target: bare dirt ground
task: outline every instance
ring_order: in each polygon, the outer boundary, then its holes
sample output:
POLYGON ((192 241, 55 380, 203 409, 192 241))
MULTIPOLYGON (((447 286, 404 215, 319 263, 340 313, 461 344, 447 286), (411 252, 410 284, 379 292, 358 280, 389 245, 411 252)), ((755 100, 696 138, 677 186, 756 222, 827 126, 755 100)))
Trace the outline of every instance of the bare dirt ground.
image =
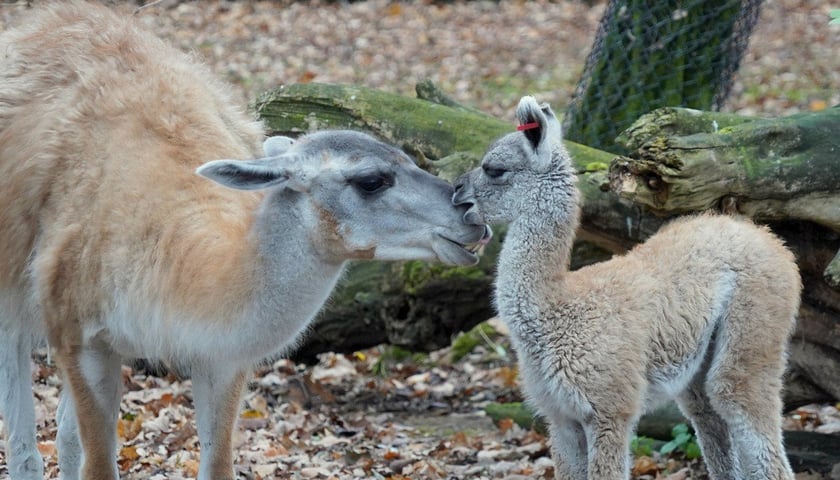
MULTIPOLYGON (((164 0, 137 13, 140 21, 178 47, 199 56, 239 92, 244 106, 263 91, 286 83, 314 81, 357 84, 410 95, 417 81, 430 78, 459 101, 511 120, 514 104, 523 93, 534 94, 560 108, 568 102, 592 41, 604 4, 579 1, 395 3, 380 0, 352 3, 339 2, 183 1, 164 0)), ((248 391, 237 435, 237 467, 242 478, 391 479, 430 479, 553 478, 546 437, 504 421, 496 426, 482 411, 487 402, 519 400, 514 357, 502 336, 488 339, 463 359, 453 360, 450 348, 413 358, 383 347, 351 355, 324 355, 317 366, 307 367, 282 359, 258 369, 248 391)), ((830 5, 813 0, 767 0, 726 110, 769 117, 817 109, 840 103, 840 57, 835 54, 840 38, 840 27, 828 25, 830 5)), ((120 466, 126 479, 175 479, 196 477, 198 454, 189 381, 142 376, 125 367, 125 392, 120 415, 120 466)), ((60 383, 54 368, 41 356, 34 365, 40 437, 50 479, 57 477, 54 417, 60 383)), ((706 479, 702 462, 656 454, 635 461, 634 478, 706 479)), ((835 430, 840 419, 835 407, 811 406, 788 416, 787 428, 835 430)), ((26 2, 0 3, 0 27, 26 21, 26 2)), ((6 478, 4 444, 0 441, 0 478, 6 478)))

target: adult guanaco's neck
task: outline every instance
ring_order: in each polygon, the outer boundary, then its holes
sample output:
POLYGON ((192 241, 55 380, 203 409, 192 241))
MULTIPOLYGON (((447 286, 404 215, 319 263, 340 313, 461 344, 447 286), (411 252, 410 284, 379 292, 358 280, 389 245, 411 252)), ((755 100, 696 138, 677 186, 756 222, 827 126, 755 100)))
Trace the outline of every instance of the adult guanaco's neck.
POLYGON ((323 251, 320 247, 322 243, 315 237, 319 235, 318 220, 313 217, 314 213, 309 210, 306 202, 296 192, 275 192, 266 198, 257 213, 254 228, 254 233, 262 267, 258 281, 270 289, 282 287, 284 291, 292 290, 289 295, 298 302, 305 303, 311 301, 309 297, 322 297, 329 293, 341 273, 346 262, 328 252, 323 251))

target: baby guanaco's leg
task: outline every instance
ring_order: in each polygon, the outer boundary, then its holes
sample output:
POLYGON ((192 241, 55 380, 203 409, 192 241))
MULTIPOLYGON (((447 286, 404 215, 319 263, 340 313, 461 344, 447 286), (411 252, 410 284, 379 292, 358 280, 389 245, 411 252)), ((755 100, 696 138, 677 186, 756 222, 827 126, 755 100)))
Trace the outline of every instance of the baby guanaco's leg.
POLYGON ((677 397, 677 402, 682 412, 691 422, 697 436, 706 466, 712 479, 717 480, 736 480, 741 478, 740 467, 737 461, 737 457, 733 451, 729 426, 713 407, 705 392, 703 383, 706 377, 702 375, 677 397))
POLYGON ((575 420, 564 418, 557 418, 550 421, 550 438, 552 446, 552 453, 555 465, 555 480, 587 480, 587 443, 585 433, 581 424, 575 420))
POLYGON ((737 456, 743 478, 754 480, 792 480, 794 476, 783 447, 782 438, 782 405, 781 394, 788 330, 793 323, 790 317, 779 320, 779 315, 790 315, 790 306, 775 305, 772 298, 759 302, 743 291, 737 294, 724 321, 705 384, 705 391, 713 408, 724 420, 729 428, 733 449, 737 456))

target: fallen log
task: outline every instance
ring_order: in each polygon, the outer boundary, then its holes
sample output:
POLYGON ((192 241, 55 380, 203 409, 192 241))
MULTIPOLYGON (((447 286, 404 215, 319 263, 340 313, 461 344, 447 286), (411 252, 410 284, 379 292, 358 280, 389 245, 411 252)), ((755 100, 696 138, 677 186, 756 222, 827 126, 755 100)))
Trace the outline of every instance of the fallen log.
POLYGON ((840 439, 840 435, 801 431, 785 431, 784 436, 785 449, 792 467, 797 472, 810 472, 823 475, 822 478, 835 479, 840 478, 840 439))
POLYGON ((611 162, 610 173, 611 188, 625 198, 646 206, 657 214, 671 215, 701 211, 712 208, 733 210, 761 221, 810 221, 840 232, 840 145, 837 135, 840 130, 840 108, 834 108, 776 119, 745 119, 739 122, 737 116, 675 108, 664 109, 643 116, 619 138, 627 148, 636 147, 631 156, 618 158, 611 162))

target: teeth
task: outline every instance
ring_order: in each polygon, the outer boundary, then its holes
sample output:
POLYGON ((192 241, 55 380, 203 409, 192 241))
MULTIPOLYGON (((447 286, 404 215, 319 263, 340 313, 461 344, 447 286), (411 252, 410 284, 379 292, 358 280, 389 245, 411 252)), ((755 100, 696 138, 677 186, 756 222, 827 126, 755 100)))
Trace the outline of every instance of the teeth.
POLYGON ((472 244, 465 246, 465 249, 471 253, 474 254, 478 253, 481 248, 483 245, 479 243, 474 243, 476 244, 472 244))

